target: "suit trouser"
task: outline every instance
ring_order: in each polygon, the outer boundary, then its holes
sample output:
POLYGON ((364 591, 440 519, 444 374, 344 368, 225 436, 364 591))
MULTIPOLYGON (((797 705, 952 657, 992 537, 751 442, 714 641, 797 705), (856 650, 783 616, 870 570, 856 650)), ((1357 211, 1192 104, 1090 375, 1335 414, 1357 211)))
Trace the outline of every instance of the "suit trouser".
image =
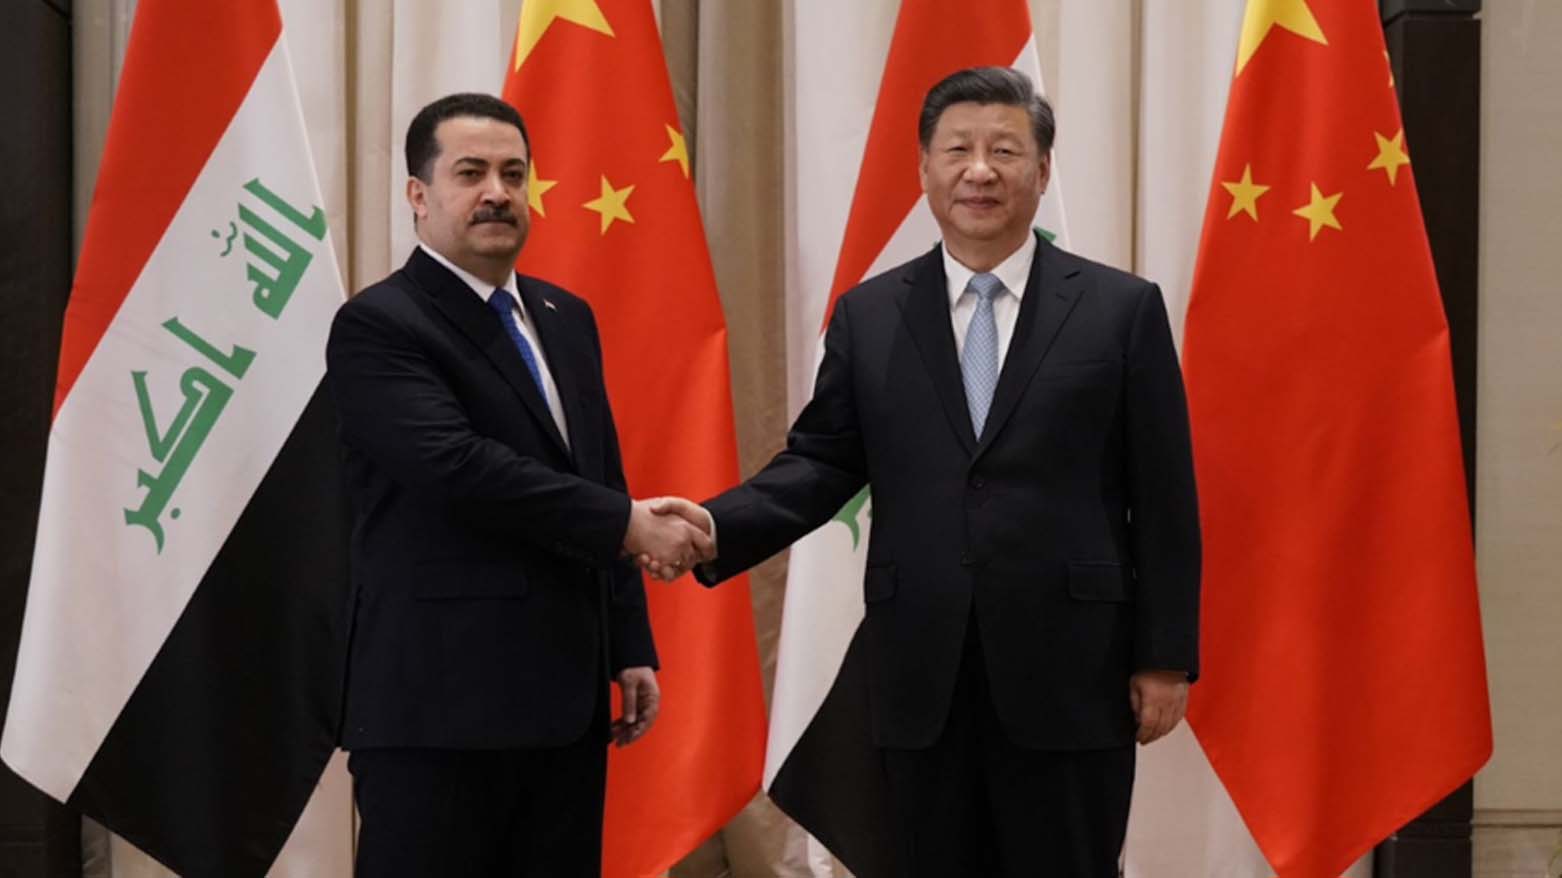
POLYGON ((456 750, 413 748, 372 748, 352 751, 349 762, 361 822, 354 873, 357 878, 599 878, 601 873, 602 827, 606 777, 607 743, 605 695, 599 697, 598 716, 582 739, 562 747, 501 750, 456 750))
POLYGON ((940 738, 929 749, 881 749, 893 801, 892 810, 902 863, 897 875, 909 878, 1114 878, 1126 829, 1134 769, 1135 746, 1083 751, 1042 751, 1015 746, 1005 732, 993 706, 976 619, 971 618, 949 717, 940 738))

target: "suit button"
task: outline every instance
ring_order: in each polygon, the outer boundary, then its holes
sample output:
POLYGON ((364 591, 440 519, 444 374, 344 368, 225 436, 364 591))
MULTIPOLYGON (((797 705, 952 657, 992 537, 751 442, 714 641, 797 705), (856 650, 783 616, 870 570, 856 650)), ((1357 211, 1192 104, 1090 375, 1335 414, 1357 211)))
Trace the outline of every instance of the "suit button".
POLYGON ((960 562, 962 566, 972 566, 975 564, 975 560, 970 552, 966 551, 961 553, 960 562))
POLYGON ((972 489, 979 490, 984 489, 986 482, 981 476, 973 476, 970 480, 969 484, 972 489))

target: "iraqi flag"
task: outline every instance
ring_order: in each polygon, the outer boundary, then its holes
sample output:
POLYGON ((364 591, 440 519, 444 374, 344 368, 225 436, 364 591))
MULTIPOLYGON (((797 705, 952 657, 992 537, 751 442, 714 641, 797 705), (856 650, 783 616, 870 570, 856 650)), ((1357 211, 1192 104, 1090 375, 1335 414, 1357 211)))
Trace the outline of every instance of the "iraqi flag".
POLYGON ((90 815, 187 878, 261 876, 286 841, 333 749, 339 704, 345 591, 344 514, 337 477, 334 427, 320 391, 326 330, 343 296, 275 0, 140 0, 65 322, 35 550, 16 671, 0 751, 6 764, 43 792, 90 815))
MULTIPOLYGON (((587 0, 567 5, 529 0, 521 8, 514 54, 502 94, 526 118, 533 148, 528 193, 533 226, 518 268, 582 295, 593 307, 603 341, 605 376, 621 445, 627 482, 635 496, 714 494, 739 480, 725 324, 694 189, 691 157, 675 106, 651 0, 587 0)), ((765 716, 751 602, 745 577, 716 590, 686 582, 648 587, 647 601, 661 659, 662 711, 653 731, 633 746, 610 752, 602 865, 606 878, 644 878, 661 874, 729 821, 758 791, 764 748, 765 716)))
MULTIPOLYGON (((799 164, 814 158, 839 163, 844 153, 863 156, 854 185, 803 187, 795 208, 814 228, 796 229, 797 260, 802 276, 789 311, 813 316, 811 351, 792 367, 807 374, 792 385, 808 388, 822 354, 823 323, 837 297, 864 279, 926 252, 941 237, 919 186, 917 120, 926 91, 939 80, 961 68, 986 65, 1011 66, 1026 73, 1041 91, 1040 70, 1026 0, 994 0, 976 17, 962 0, 904 0, 896 18, 875 101, 860 107, 853 97, 872 94, 872 72, 853 80, 844 78, 858 47, 889 32, 890 21, 854 4, 798 3, 793 24, 797 40, 796 153, 799 164), (843 237, 815 235, 815 219, 846 213, 843 237), (959 39, 949 39, 950 21, 961 21, 959 39), (818 269, 833 263, 833 278, 818 269), (854 191, 847 211, 843 193, 854 191)), ((856 636, 864 614, 861 596, 872 502, 866 489, 827 523, 791 548, 765 771, 766 788, 778 805, 824 844, 860 878, 891 878, 887 794, 868 726, 865 667, 856 636)), ((1056 169, 1035 221, 1044 233, 1064 241, 1064 218, 1056 169)), ((799 167, 800 179, 814 180, 811 170, 799 167)))
POLYGON ((1250 1, 1247 6, 1185 328, 1184 355, 1204 537, 1203 677, 1191 694, 1189 720, 1198 740, 1269 863, 1281 878, 1332 878, 1364 852, 1465 783, 1492 753, 1491 727, 1468 507, 1446 325, 1375 2, 1363 0, 1250 1))

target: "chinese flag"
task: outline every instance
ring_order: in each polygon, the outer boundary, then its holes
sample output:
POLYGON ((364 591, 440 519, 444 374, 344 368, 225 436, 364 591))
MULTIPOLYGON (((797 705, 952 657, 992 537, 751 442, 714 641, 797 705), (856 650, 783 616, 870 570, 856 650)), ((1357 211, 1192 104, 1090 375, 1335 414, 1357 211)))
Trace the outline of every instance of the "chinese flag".
POLYGON ((1184 354, 1205 538, 1202 681, 1194 687, 1189 721, 1268 861, 1283 878, 1334 878, 1357 857, 1464 783, 1491 755, 1491 730, 1470 526, 1446 326, 1374 0, 1248 0, 1186 325, 1184 354))
MULTIPOLYGON (((529 194, 533 230, 518 267, 587 298, 594 308, 603 343, 607 381, 631 491, 637 496, 709 496, 734 484, 738 477, 725 325, 693 188, 689 152, 678 120, 650 0, 525 0, 503 95, 527 120, 533 154, 529 194)), ((765 720, 752 611, 746 579, 715 589, 648 583, 651 616, 661 660, 662 714, 648 737, 610 758, 603 873, 611 878, 657 876, 720 828, 757 793, 764 754, 765 720)))

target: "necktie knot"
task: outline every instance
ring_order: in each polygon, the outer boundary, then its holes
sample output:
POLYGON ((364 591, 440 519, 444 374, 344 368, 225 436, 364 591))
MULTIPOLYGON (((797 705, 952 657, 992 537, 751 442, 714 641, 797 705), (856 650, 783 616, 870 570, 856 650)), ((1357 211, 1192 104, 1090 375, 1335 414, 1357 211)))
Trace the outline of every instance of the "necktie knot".
POLYGON ((990 302, 996 298, 1005 288, 1000 279, 992 273, 983 272, 974 274, 968 283, 967 288, 978 296, 982 300, 990 302))
POLYGON ((514 300, 504 288, 496 288, 489 294, 487 301, 490 307, 503 316, 507 318, 514 312, 514 300))

